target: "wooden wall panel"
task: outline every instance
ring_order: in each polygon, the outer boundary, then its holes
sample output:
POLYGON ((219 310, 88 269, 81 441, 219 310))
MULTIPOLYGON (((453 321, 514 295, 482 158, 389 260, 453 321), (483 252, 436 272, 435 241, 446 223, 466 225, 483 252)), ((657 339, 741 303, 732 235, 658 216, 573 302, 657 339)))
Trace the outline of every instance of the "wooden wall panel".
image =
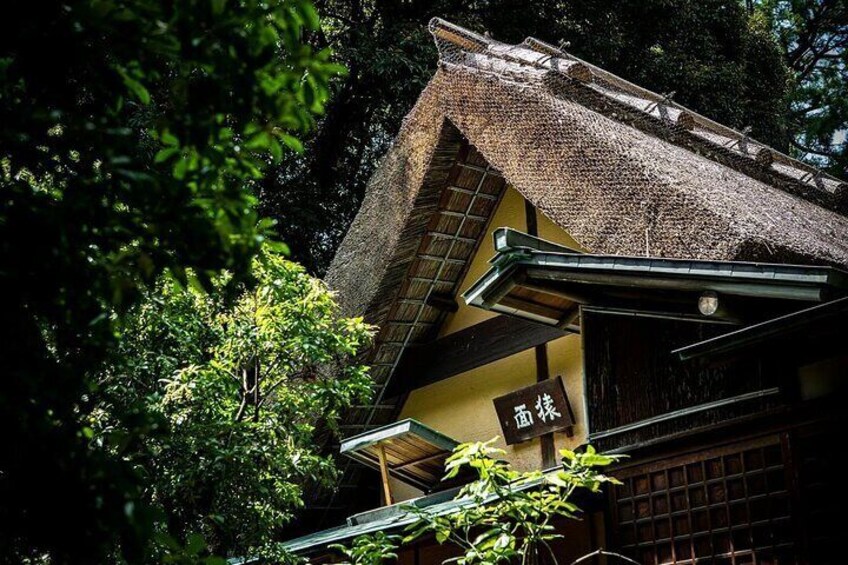
POLYGON ((677 347, 705 339, 730 330, 730 326, 693 322, 584 311, 582 332, 585 351, 585 368, 589 414, 590 440, 599 435, 604 440, 595 442, 606 449, 637 444, 711 425, 771 408, 781 401, 773 395, 695 412, 640 428, 607 436, 605 432, 678 411, 700 407, 709 403, 778 387, 783 377, 775 370, 757 362, 710 367, 677 360, 670 352, 677 347))

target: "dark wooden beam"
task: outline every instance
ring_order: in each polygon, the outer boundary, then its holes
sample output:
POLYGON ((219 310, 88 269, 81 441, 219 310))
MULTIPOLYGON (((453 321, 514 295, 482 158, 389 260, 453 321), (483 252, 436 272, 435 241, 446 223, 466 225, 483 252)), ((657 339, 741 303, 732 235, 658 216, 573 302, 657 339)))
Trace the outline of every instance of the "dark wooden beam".
POLYGON ((538 237, 538 220, 536 208, 529 202, 525 200, 525 209, 526 233, 534 237, 538 237))
POLYGON ((441 293, 433 292, 425 299, 425 304, 441 311, 452 313, 458 311, 458 305, 454 297, 447 293, 441 293))
POLYGON ((569 333, 560 329, 509 316, 498 316, 424 345, 407 347, 403 354, 386 392, 388 397, 393 397, 492 362, 563 336, 569 333))

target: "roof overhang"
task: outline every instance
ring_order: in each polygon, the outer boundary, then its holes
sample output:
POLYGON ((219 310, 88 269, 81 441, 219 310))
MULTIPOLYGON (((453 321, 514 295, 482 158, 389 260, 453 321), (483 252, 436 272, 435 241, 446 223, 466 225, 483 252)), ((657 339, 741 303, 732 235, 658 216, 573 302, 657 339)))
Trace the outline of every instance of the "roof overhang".
POLYGON ((454 499, 458 491, 454 490, 429 495, 349 517, 344 525, 320 531, 284 542, 283 547, 288 551, 295 554, 312 554, 326 550, 328 545, 349 541, 359 536, 379 532, 396 532, 414 523, 420 519, 417 513, 411 510, 412 506, 436 516, 449 514, 472 503, 467 499, 454 499))
POLYGON ((445 461, 460 443, 413 419, 405 419, 346 439, 341 443, 340 452, 374 469, 380 469, 381 460, 385 461, 388 474, 406 483, 428 492, 440 485, 444 471, 445 461))
POLYGON ((672 352, 684 361, 717 361, 731 357, 739 357, 760 354, 765 348, 770 352, 781 352, 782 357, 790 356, 801 360, 813 358, 825 358, 832 355, 845 354, 845 338, 844 331, 848 322, 848 296, 813 306, 677 349, 672 352))
POLYGON ((699 319, 703 321, 738 323, 764 320, 808 304, 820 303, 848 294, 848 273, 829 267, 722 261, 693 260, 584 254, 507 228, 499 228, 494 233, 496 255, 489 270, 463 295, 469 305, 558 326, 575 323, 577 306, 607 308, 665 317, 699 319), (706 293, 715 293, 725 307, 710 316, 702 315, 698 309, 698 298, 706 293))
MULTIPOLYGON (((347 521, 346 525, 328 529, 284 542, 283 547, 291 553, 301 555, 317 554, 327 550, 328 545, 347 542, 359 536, 382 531, 387 533, 398 532, 420 520, 419 512, 424 512, 432 516, 443 516, 452 514, 462 509, 480 504, 477 500, 469 497, 461 497, 458 489, 433 494, 352 516, 347 521)), ((538 487, 546 481, 548 476, 554 475, 560 471, 559 466, 543 472, 542 476, 511 485, 509 488, 521 491, 538 487)), ((594 493, 579 491, 574 494, 577 503, 586 511, 596 498, 594 493)), ((492 494, 483 499, 482 504, 489 504, 498 500, 498 496, 492 494)))

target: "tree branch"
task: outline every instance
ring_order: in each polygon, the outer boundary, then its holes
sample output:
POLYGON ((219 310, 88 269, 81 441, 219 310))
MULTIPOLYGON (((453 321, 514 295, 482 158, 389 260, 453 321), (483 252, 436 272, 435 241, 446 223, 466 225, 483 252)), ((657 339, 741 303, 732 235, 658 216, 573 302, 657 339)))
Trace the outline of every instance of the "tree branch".
POLYGON ((835 157, 834 153, 830 152, 825 152, 821 150, 817 150, 804 146, 794 139, 790 137, 789 141, 791 145, 800 150, 808 153, 825 157, 829 158, 833 158, 835 157))

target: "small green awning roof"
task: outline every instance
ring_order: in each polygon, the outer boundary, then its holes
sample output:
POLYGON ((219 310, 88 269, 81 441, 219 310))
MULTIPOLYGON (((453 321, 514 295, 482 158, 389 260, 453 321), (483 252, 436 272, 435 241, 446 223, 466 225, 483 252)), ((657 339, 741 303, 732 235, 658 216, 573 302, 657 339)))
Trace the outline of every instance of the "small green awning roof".
POLYGON ((413 419, 405 419, 343 440, 340 448, 340 452, 374 469, 379 469, 379 452, 381 448, 385 453, 388 471, 391 476, 425 491, 430 491, 440 483, 444 474, 445 461, 460 443, 413 419))

